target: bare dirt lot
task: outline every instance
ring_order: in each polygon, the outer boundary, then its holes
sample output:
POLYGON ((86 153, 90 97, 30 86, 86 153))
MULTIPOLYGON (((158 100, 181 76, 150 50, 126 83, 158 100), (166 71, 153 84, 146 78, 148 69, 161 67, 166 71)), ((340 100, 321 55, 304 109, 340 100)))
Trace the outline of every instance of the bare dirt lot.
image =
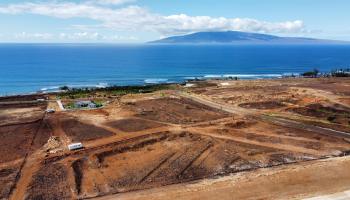
MULTIPOLYGON (((294 198, 298 193, 303 194, 322 192, 326 183, 331 180, 333 185, 343 189, 349 183, 336 176, 342 173, 348 175, 349 162, 340 162, 333 168, 338 172, 326 174, 329 159, 348 158, 350 151, 349 103, 345 100, 350 98, 345 90, 350 83, 350 79, 278 79, 274 80, 232 81, 212 81, 196 83, 193 88, 182 88, 145 94, 125 95, 112 100, 101 109, 92 110, 58 111, 54 113, 45 113, 47 102, 28 104, 16 101, 23 100, 31 100, 38 97, 13 97, 13 103, 6 101, 0 109, 0 199, 81 199, 103 197, 107 195, 120 194, 115 197, 111 196, 106 199, 130 199, 130 195, 160 189, 163 196, 172 185, 179 184, 184 188, 198 182, 203 184, 230 177, 230 181, 220 182, 220 187, 215 189, 223 192, 235 188, 237 199, 260 199, 253 193, 261 194, 262 199, 285 199, 294 198), (73 142, 82 142, 85 148, 70 152, 66 146, 73 142), (272 192, 273 196, 268 196, 269 192, 258 188, 259 183, 272 192), (309 170, 307 163, 312 163, 316 171, 309 170), (265 169, 272 175, 267 177, 265 169), (308 186, 303 192, 303 184, 308 186), (333 88, 325 85, 332 84, 333 88)), ((209 199, 213 199, 214 190, 198 189, 199 193, 184 192, 184 199, 199 199, 207 194, 209 199)), ((173 189, 169 189, 169 194, 177 196, 173 189)), ((54 106, 55 101, 51 101, 48 106, 54 106)), ((221 195, 225 200, 230 196, 221 195)), ((148 199, 146 195, 138 199, 148 199)))
POLYGON ((136 102, 135 105, 129 107, 135 112, 137 112, 137 116, 140 117, 153 120, 157 120, 163 122, 178 124, 187 124, 218 119, 227 116, 227 113, 222 112, 218 110, 212 108, 187 99, 181 98, 164 98, 160 99, 156 99, 140 101, 136 102))
POLYGON ((34 175, 30 184, 28 187, 28 195, 26 199, 36 200, 37 199, 53 200, 54 199, 71 199, 72 197, 70 191, 69 184, 67 179, 68 177, 68 173, 67 169, 64 165, 57 163, 51 164, 43 165, 35 175, 34 175))
POLYGON ((82 141, 86 141, 114 135, 114 133, 99 127, 97 127, 93 125, 84 123, 79 121, 75 119, 71 119, 67 118, 69 119, 64 119, 61 121, 61 125, 63 130, 66 134, 69 138, 70 137, 73 142, 82 141))
POLYGON ((19 162, 0 167, 0 199, 8 199, 10 195, 10 193, 13 187, 15 186, 17 177, 19 172, 22 161, 19 161, 19 162))
MULTIPOLYGON (((61 157, 59 161, 49 160, 43 167, 64 163, 65 166, 70 165, 72 159, 75 158, 70 167, 74 175, 75 184, 71 185, 79 198, 84 198, 143 189, 207 178, 243 171, 266 167, 315 159, 316 157, 305 153, 291 152, 274 148, 223 139, 218 139, 188 132, 175 133, 171 132, 163 132, 150 135, 146 137, 141 137, 113 145, 108 145, 101 148, 97 148, 86 153, 82 152, 77 153, 71 156, 61 157)), ((44 188, 50 191, 54 190, 61 195, 67 188, 58 188, 55 186, 57 179, 61 179, 59 175, 45 184, 50 186, 50 188, 44 188)), ((42 179, 34 179, 32 185, 41 184, 42 179)), ((51 199, 47 197, 44 199, 51 199)))
POLYGON ((0 128, 0 163, 7 162, 22 158, 28 153, 33 150, 37 149, 44 145, 47 141, 51 134, 51 129, 47 121, 43 120, 44 112, 45 108, 41 105, 37 105, 34 110, 30 109, 26 109, 8 108, 2 110, 0 109, 1 114, 0 115, 6 117, 1 123, 0 128), (30 111, 34 111, 31 114, 30 111))
POLYGON ((135 132, 153 128, 157 128, 163 126, 161 123, 159 123, 152 121, 142 119, 134 118, 131 118, 127 119, 123 119, 115 121, 109 122, 105 125, 110 126, 123 131, 126 132, 135 132))

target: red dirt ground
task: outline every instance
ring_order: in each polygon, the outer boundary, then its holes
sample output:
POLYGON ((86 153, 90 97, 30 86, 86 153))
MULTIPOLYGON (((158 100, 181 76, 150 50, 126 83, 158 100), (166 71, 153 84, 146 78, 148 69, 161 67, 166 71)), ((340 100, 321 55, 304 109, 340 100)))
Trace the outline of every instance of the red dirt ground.
POLYGON ((40 122, 33 123, 20 125, 4 126, 0 127, 0 163, 12 161, 17 159, 22 158, 31 150, 31 143, 36 133, 40 127, 40 122))
POLYGON ((29 186, 28 190, 28 194, 25 200, 58 200, 71 199, 72 195, 70 189, 68 180, 68 172, 67 168, 63 165, 59 163, 53 163, 51 164, 47 164, 42 166, 36 174, 34 174, 32 181, 29 186))
POLYGON ((163 98, 161 99, 156 99, 140 101, 136 102, 135 105, 129 107, 136 112, 138 117, 147 119, 156 120, 163 122, 178 124, 188 124, 218 119, 223 118, 229 115, 226 113, 198 103, 188 99, 180 98, 181 99, 173 98, 163 98))
POLYGON ((74 142, 85 141, 97 139, 99 138, 106 137, 114 135, 114 133, 99 127, 93 126, 95 125, 83 123, 77 120, 67 118, 69 119, 63 119, 61 122, 62 128, 68 137, 69 136, 72 140, 74 142))
MULTIPOLYGON (((288 122, 288 116, 295 117, 294 122, 299 122, 305 119, 314 119, 315 126, 324 126, 319 120, 327 120, 334 116, 329 122, 330 128, 335 130, 345 126, 342 118, 348 115, 347 106, 337 101, 338 96, 331 93, 323 93, 309 89, 305 92, 297 86, 301 84, 307 85, 311 82, 321 85, 326 84, 312 79, 287 79, 285 80, 243 81, 232 81, 224 88, 216 83, 204 84, 197 90, 202 90, 201 95, 193 95, 187 87, 186 96, 195 100, 186 99, 183 91, 168 91, 165 98, 159 98, 160 93, 152 93, 145 95, 131 95, 117 101, 97 110, 59 111, 53 114, 46 114, 44 118, 31 123, 18 123, 26 109, 9 109, 4 117, 12 125, 0 126, 0 195, 8 197, 9 190, 13 192, 9 199, 82 199, 159 187, 178 183, 187 184, 191 181, 210 180, 225 178, 233 174, 239 175, 250 171, 254 172, 262 185, 270 180, 268 176, 258 174, 263 169, 272 169, 279 165, 307 166, 307 162, 321 161, 326 158, 350 155, 350 140, 345 140, 344 135, 330 134, 326 131, 321 134, 310 126, 305 127, 309 122, 295 124, 288 122), (85 148, 75 151, 67 151, 67 142, 83 142, 85 148), (57 141, 58 147, 52 147, 53 151, 41 148, 51 135, 57 136, 48 145, 57 141), (237 102, 228 103, 222 99, 238 96, 237 102), (220 106, 232 114, 217 110, 220 106), (22 167, 18 167, 22 160, 27 155, 22 167), (249 107, 238 107, 245 102, 249 107), (280 110, 282 103, 286 108, 280 110), (293 108, 301 108, 294 112, 293 108), (22 171, 17 174, 18 168, 22 171), (250 109, 254 107, 261 110, 250 109)), ((291 183, 300 188, 310 178, 306 175, 291 183)), ((287 173, 285 185, 271 188, 275 190, 283 190, 291 178, 296 178, 293 173, 287 173)), ((260 191, 258 186, 249 189, 241 188, 235 191, 239 193, 260 191)), ((326 169, 325 177, 332 176, 332 170, 326 169)), ((341 169, 346 173, 348 166, 344 165, 341 169)), ((45 106, 41 106, 38 112, 43 112, 45 106)), ((247 181, 237 178, 236 183, 247 181)), ((37 116, 30 112, 29 118, 37 116)), ((347 87, 347 82, 341 87, 347 87)))
POLYGON ((124 119, 110 122, 106 123, 106 125, 126 132, 135 132, 153 128, 156 128, 164 126, 164 125, 159 123, 147 120, 135 118, 131 118, 127 119, 124 119))
POLYGON ((110 145, 86 152, 82 151, 68 157, 57 160, 48 161, 46 165, 50 165, 54 163, 64 163, 69 162, 72 158, 76 159, 71 166, 75 176, 75 187, 79 197, 83 198, 148 188, 206 178, 242 171, 271 166, 308 160, 313 157, 309 155, 244 143, 220 139, 216 139, 206 136, 186 132, 178 133, 165 132, 150 135, 118 144, 110 145))
POLYGON ((16 181, 17 175, 19 171, 21 163, 20 161, 19 163, 10 165, 9 166, 0 168, 0 199, 8 199, 12 188, 13 188, 16 181))

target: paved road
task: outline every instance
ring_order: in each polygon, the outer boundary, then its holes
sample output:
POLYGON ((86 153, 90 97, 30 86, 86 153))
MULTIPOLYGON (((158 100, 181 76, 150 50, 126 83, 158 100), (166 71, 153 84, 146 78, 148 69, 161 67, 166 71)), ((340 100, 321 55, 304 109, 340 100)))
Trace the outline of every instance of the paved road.
POLYGON ((61 100, 57 100, 57 103, 61 111, 65 111, 65 108, 64 108, 62 103, 61 100))

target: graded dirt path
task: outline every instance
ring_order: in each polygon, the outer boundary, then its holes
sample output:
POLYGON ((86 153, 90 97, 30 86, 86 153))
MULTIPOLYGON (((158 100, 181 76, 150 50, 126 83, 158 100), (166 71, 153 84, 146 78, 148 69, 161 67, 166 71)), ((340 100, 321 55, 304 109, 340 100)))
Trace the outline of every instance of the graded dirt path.
POLYGON ((342 192, 350 189, 350 157, 341 157, 324 160, 312 161, 270 168, 261 169, 250 172, 246 172, 216 179, 207 179, 192 183, 187 183, 146 190, 108 196, 94 199, 97 200, 169 200, 175 199, 188 200, 199 200, 214 199, 227 200, 250 199, 248 200, 263 199, 276 200, 301 199, 342 192))
POLYGON ((248 144, 251 144, 259 146, 265 147, 282 150, 294 152, 303 153, 313 155, 322 156, 327 155, 328 152, 323 152, 294 146, 290 145, 283 144, 273 144, 265 142, 260 142, 242 138, 228 136, 220 135, 213 133, 209 133, 205 132, 202 130, 191 129, 193 133, 195 133, 210 136, 216 138, 222 139, 235 141, 236 142, 240 142, 248 144))
POLYGON ((38 153, 34 154, 30 155, 31 156, 26 156, 23 167, 22 168, 20 172, 21 173, 18 181, 14 190, 11 195, 10 200, 17 200, 24 199, 27 188, 32 178, 32 176, 39 168, 39 163, 42 158, 38 158, 40 157, 38 153))
POLYGON ((178 92, 177 94, 182 97, 184 98, 188 98, 199 103, 203 104, 216 109, 226 111, 226 112, 238 115, 253 114, 256 112, 249 109, 241 108, 236 106, 230 105, 229 106, 217 103, 209 99, 205 98, 202 96, 196 95, 192 93, 178 92))
POLYGON ((312 131, 315 132, 319 132, 323 134, 333 136, 344 137, 348 138, 350 137, 350 133, 348 133, 331 129, 319 127, 317 126, 309 125, 291 120, 287 119, 283 119, 278 117, 266 116, 262 116, 263 113, 259 111, 252 109, 246 109, 231 105, 227 105, 222 103, 218 103, 203 97, 189 93, 179 92, 178 94, 183 97, 188 98, 189 98, 194 101, 196 101, 205 105, 218 109, 234 114, 239 115, 252 115, 260 118, 263 120, 267 121, 288 127, 295 128, 312 131))

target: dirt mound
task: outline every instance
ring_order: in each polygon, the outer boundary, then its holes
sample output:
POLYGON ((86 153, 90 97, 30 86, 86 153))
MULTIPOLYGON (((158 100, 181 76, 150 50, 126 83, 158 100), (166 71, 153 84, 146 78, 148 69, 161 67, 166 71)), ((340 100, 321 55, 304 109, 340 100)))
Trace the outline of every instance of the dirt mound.
POLYGON ((157 128, 165 125, 159 123, 142 119, 139 119, 131 118, 129 119, 124 119, 116 121, 109 122, 105 125, 115 128, 116 128, 122 131, 129 132, 133 132, 140 131, 153 128, 157 128))
POLYGON ((63 151, 62 143, 59 137, 57 136, 51 136, 48 140, 44 147, 45 151, 51 153, 56 153, 62 151, 63 151))
POLYGON ((262 102, 258 102, 246 103, 239 104, 239 106, 245 108, 262 109, 274 109, 281 108, 285 106, 283 103, 276 101, 266 101, 262 102))
POLYGON ((89 124, 80 122, 80 121, 73 119, 63 119, 61 123, 62 123, 62 127, 67 136, 71 137, 71 138, 73 142, 86 141, 114 135, 114 133, 99 127, 89 124))
POLYGON ((213 120, 222 118, 228 116, 228 114, 221 111, 193 101, 188 99, 182 98, 179 99, 175 98, 163 98, 161 99, 157 99, 141 101, 136 102, 134 106, 129 106, 129 108, 135 111, 138 117, 143 118, 165 122, 177 124, 188 124, 213 120))

